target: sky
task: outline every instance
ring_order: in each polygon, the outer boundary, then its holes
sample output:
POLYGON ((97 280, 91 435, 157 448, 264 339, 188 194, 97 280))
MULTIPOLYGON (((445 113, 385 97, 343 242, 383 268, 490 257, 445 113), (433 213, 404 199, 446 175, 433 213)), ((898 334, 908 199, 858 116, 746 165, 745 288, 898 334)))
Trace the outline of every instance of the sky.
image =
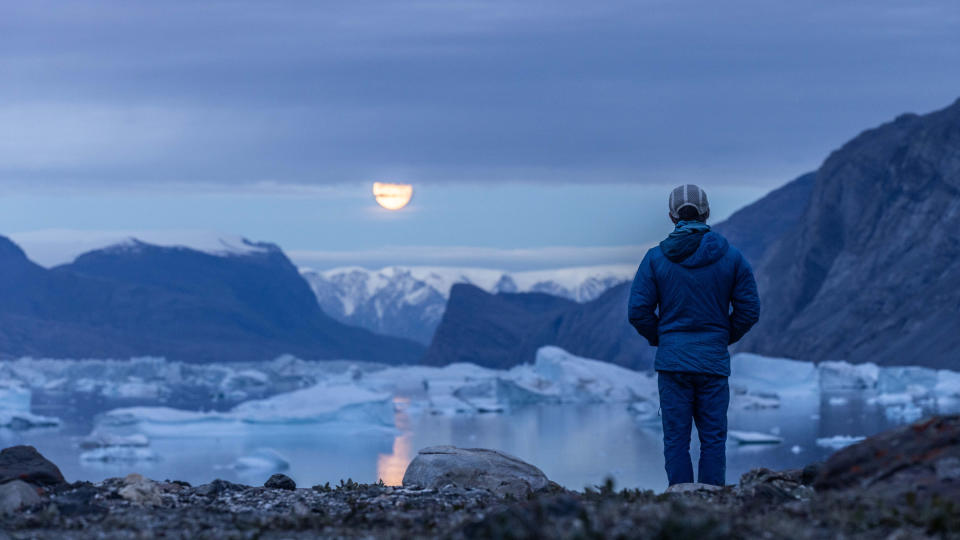
POLYGON ((665 200, 671 186, 690 181, 706 188, 715 222, 820 163, 846 140, 903 112, 921 113, 945 107, 960 95, 960 3, 955 0, 871 0, 790 2, 769 0, 491 1, 282 1, 48 2, 0 2, 0 234, 12 237, 43 265, 63 263, 82 251, 131 236, 184 244, 221 233, 277 243, 299 264, 316 268, 413 264, 484 266, 516 270, 638 261, 646 248, 669 232, 665 200), (415 192, 410 206, 393 214, 376 206, 369 190, 374 181, 410 182, 415 192))

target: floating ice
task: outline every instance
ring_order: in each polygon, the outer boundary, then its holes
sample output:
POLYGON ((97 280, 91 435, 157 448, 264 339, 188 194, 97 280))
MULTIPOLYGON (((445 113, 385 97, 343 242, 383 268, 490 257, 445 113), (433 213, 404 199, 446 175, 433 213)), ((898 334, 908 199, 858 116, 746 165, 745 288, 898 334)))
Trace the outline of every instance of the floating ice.
POLYGON ((309 388, 278 395, 264 400, 248 401, 237 406, 228 412, 199 412, 163 407, 135 407, 115 409, 104 414, 100 421, 101 426, 108 428, 124 427, 133 428, 153 436, 167 437, 186 436, 230 435, 245 432, 250 424, 297 424, 342 423, 365 425, 393 426, 393 411, 390 394, 375 392, 354 385, 338 384, 319 384, 309 388))
POLYGON ((874 363, 854 364, 837 361, 827 361, 819 364, 818 368, 819 374, 820 390, 862 390, 876 388, 878 383, 880 368, 874 363))
POLYGON ((538 349, 534 365, 526 364, 513 368, 501 378, 502 386, 514 385, 515 389, 504 388, 507 399, 519 397, 523 401, 542 401, 564 403, 606 403, 644 401, 658 401, 657 381, 652 374, 638 372, 608 363, 575 356, 558 347, 547 346, 538 349))
POLYGON ((745 388, 754 393, 783 396, 790 395, 808 396, 815 392, 818 385, 818 371, 816 365, 809 362, 779 358, 771 358, 748 353, 737 353, 731 359, 731 374, 729 381, 731 385, 745 388))
POLYGON ((656 426, 662 426, 659 406, 655 403, 650 401, 638 401, 632 403, 628 406, 628 410, 633 416, 636 421, 643 425, 656 426))
POLYGON ((256 449, 252 454, 239 457, 231 467, 238 470, 275 471, 281 471, 289 469, 289 462, 276 451, 269 448, 256 449))
POLYGON ((920 407, 911 403, 896 406, 892 406, 885 408, 885 416, 892 421, 907 423, 913 422, 920 419, 923 415, 923 409, 920 407))
POLYGON ((104 432, 96 431, 80 442, 80 448, 85 449, 90 449, 112 447, 145 447, 149 446, 149 440, 146 435, 140 433, 136 433, 128 435, 121 435, 104 432))
POLYGON ((88 462, 102 462, 106 463, 117 462, 130 462, 157 461, 159 458, 151 449, 142 447, 132 446, 116 446, 110 447, 93 448, 80 454, 80 460, 88 462))
POLYGON ((766 433, 729 430, 728 433, 728 438, 742 445, 755 444, 780 444, 785 440, 781 437, 766 433))
POLYGON ((937 373, 937 382, 934 388, 934 393, 939 396, 950 397, 960 397, 960 372, 945 370, 939 370, 937 373))
POLYGON ((790 450, 792 454, 797 454, 801 453, 803 449, 798 445, 793 445, 790 450))
POLYGON ((846 405, 849 401, 849 399, 845 397, 841 397, 837 396, 838 397, 830 397, 828 400, 829 405, 833 406, 837 406, 846 405))
POLYGON ((14 383, 0 382, 0 428, 9 428, 17 430, 22 430, 37 427, 47 427, 58 426, 60 423, 59 419, 32 414, 30 410, 32 394, 31 390, 14 383))
POLYGON ((824 448, 839 449, 863 441, 866 437, 861 436, 835 435, 831 437, 819 438, 815 441, 817 445, 824 448))

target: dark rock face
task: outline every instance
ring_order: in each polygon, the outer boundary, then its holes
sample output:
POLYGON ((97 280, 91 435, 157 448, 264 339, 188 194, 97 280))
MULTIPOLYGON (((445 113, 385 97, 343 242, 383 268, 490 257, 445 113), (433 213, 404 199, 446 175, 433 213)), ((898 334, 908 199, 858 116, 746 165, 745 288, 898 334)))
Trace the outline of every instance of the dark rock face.
POLYGON ((810 200, 800 224, 777 241, 761 264, 758 278, 764 310, 760 323, 745 339, 740 350, 813 360, 842 359, 854 362, 871 361, 883 365, 909 364, 940 368, 955 368, 960 340, 960 287, 960 237, 955 233, 960 227, 960 99, 948 108, 922 116, 905 115, 877 128, 866 131, 830 155, 817 172, 810 200))
POLYGON ((537 344, 531 343, 531 336, 537 334, 544 320, 575 306, 576 302, 540 293, 499 294, 494 295, 472 285, 457 284, 452 287, 447 308, 422 363, 429 365, 444 365, 456 362, 470 362, 481 366, 501 368, 521 363, 534 352, 537 344))
POLYGON ((484 489, 501 496, 509 495, 515 498, 525 498, 532 493, 546 488, 551 484, 544 473, 534 466, 506 453, 488 449, 466 449, 449 446, 437 446, 422 449, 408 467, 403 477, 403 485, 407 487, 432 488, 437 489, 450 485, 462 488, 484 489))
POLYGON ((626 303, 630 283, 623 283, 608 290, 595 300, 582 304, 541 293, 491 294, 471 285, 454 285, 446 311, 423 362, 429 365, 444 365, 456 362, 470 362, 487 367, 506 368, 534 360, 536 350, 545 345, 556 345, 576 355, 603 360, 636 369, 652 368, 654 351, 629 324, 626 317, 626 303))
POLYGON ((265 483, 263 487, 272 489, 295 490, 296 488, 296 482, 286 475, 277 473, 272 475, 265 483))
POLYGON ((6 448, 0 451, 0 484, 14 480, 21 480, 39 486, 45 486, 56 485, 65 483, 65 479, 57 466, 41 455, 34 447, 21 445, 6 448))
POLYGON ((868 491, 875 495, 895 496, 910 492, 928 495, 938 494, 960 502, 960 415, 933 418, 891 430, 840 450, 828 459, 817 475, 814 486, 819 491, 859 489, 868 491))
POLYGON ((758 267, 762 264, 769 248, 799 224, 809 203, 816 175, 815 173, 808 173, 771 192, 759 200, 737 211, 724 221, 715 225, 713 229, 726 237, 731 244, 741 251, 751 265, 758 267))
POLYGON ((309 287, 280 249, 268 244, 249 244, 256 250, 236 255, 214 255, 194 250, 136 243, 85 253, 70 264, 47 270, 31 262, 15 244, 0 236, 0 356, 98 357, 163 356, 173 360, 200 362, 228 359, 243 361, 263 360, 287 353, 310 359, 348 358, 392 363, 417 361, 424 349, 418 344, 403 339, 381 336, 334 321, 321 311, 309 287))

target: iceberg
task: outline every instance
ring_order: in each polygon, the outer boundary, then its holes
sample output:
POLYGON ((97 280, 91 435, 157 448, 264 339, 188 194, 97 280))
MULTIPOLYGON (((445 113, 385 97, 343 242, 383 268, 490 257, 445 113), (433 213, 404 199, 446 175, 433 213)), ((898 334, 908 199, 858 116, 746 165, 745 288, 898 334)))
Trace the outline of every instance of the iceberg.
POLYGON ((95 448, 81 453, 80 456, 81 461, 90 462, 101 462, 105 463, 126 462, 159 461, 158 457, 151 449, 142 447, 122 446, 108 447, 95 448))
POLYGON ((880 375, 880 368, 874 363, 855 364, 839 361, 826 361, 819 364, 820 390, 860 390, 873 389, 877 387, 880 375))
POLYGON ((114 447, 145 447, 149 446, 149 440, 144 434, 138 433, 127 435, 123 435, 113 434, 105 432, 95 431, 89 436, 82 440, 79 445, 81 449, 92 449, 114 447))
POLYGON ((51 427, 60 425, 59 419, 34 414, 30 412, 32 393, 31 389, 4 381, 0 383, 0 428, 8 428, 18 430, 23 430, 38 427, 51 427))
POLYGON ((776 435, 758 432, 749 432, 745 431, 729 430, 727 438, 742 445, 759 444, 781 444, 785 439, 776 435))
POLYGON ((654 427, 662 427, 662 423, 659 406, 653 402, 649 401, 637 401, 628 405, 628 410, 636 421, 643 426, 654 427))
POLYGON ((817 366, 810 362, 779 358, 766 357, 750 353, 739 353, 731 356, 731 374, 729 381, 731 385, 747 389, 749 393, 756 393, 770 396, 809 395, 817 389, 819 378, 817 366))
POLYGON ((100 418, 99 425, 104 428, 119 428, 135 429, 152 436, 169 437, 196 435, 228 435, 244 433, 251 424, 283 425, 294 424, 342 423, 362 425, 393 426, 393 409, 390 394, 371 391, 354 385, 322 383, 305 389, 277 395, 267 399, 244 402, 227 412, 205 412, 184 410, 167 407, 132 407, 115 409, 106 413, 100 418))
POLYGON ((832 449, 840 449, 845 447, 865 440, 864 436, 835 435, 835 436, 816 439, 816 444, 821 447, 832 449))
POLYGON ((920 407, 912 403, 887 407, 884 411, 886 418, 892 421, 906 423, 914 422, 923 417, 923 409, 920 407))
POLYGON ((250 454, 238 458, 230 467, 237 470, 268 471, 281 471, 289 469, 289 462, 277 452, 270 448, 262 448, 256 450, 250 454))
POLYGON ((502 384, 497 389, 507 386, 505 398, 520 398, 521 403, 536 401, 562 403, 608 403, 644 401, 658 402, 657 382, 653 374, 634 371, 605 362, 575 356, 558 347, 546 345, 537 351, 534 364, 526 364, 512 368, 500 380, 502 384))

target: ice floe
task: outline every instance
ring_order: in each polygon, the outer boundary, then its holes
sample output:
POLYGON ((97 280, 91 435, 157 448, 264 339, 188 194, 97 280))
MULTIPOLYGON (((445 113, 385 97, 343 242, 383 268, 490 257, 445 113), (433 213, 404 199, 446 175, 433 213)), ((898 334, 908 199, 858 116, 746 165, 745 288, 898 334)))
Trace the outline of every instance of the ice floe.
POLYGON ((392 395, 373 391, 348 384, 333 384, 321 383, 308 388, 281 394, 265 399, 245 402, 226 412, 209 412, 185 410, 166 407, 131 407, 115 409, 103 414, 98 423, 104 429, 135 429, 150 436, 163 437, 229 435, 245 432, 250 424, 271 424, 275 425, 337 423, 386 426, 393 426, 392 395))
POLYGON ((37 427, 45 427, 58 426, 61 422, 56 418, 38 415, 31 413, 31 405, 32 393, 30 389, 15 383, 0 381, 0 428, 6 428, 21 430, 37 427))
POLYGON ((115 447, 108 447, 96 448, 82 452, 80 455, 80 460, 88 462, 101 462, 105 463, 124 462, 158 461, 159 457, 151 448, 124 446, 117 446, 115 447))
POLYGON ((837 435, 835 436, 816 439, 816 444, 821 447, 832 449, 839 449, 862 441, 866 438, 862 436, 837 435))
POLYGON ((756 444, 779 444, 785 440, 777 435, 765 433, 733 430, 728 430, 728 439, 743 445, 756 444))
POLYGON ((260 472, 265 471, 281 471, 289 469, 289 462, 275 450, 268 448, 262 448, 256 450, 249 454, 240 457, 229 467, 234 469, 243 471, 247 470, 260 472))

